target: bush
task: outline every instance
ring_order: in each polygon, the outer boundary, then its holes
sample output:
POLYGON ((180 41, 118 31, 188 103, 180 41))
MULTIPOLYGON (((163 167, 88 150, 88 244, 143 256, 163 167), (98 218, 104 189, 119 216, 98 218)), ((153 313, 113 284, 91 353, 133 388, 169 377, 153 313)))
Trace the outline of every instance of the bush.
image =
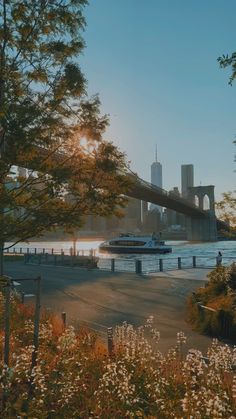
POLYGON ((205 286, 198 289, 187 301, 187 320, 193 325, 194 329, 202 333, 217 337, 231 339, 234 343, 236 340, 236 323, 235 300, 234 282, 235 264, 233 264, 230 268, 218 267, 208 274, 209 279, 205 286), (201 306, 209 307, 209 310, 202 307, 201 306))

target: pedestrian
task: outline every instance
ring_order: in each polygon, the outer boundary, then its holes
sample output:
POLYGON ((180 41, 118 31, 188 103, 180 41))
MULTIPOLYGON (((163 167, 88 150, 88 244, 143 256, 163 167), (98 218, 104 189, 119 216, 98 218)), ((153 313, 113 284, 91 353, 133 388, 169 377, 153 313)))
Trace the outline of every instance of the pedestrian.
POLYGON ((221 266, 222 262, 222 254, 219 250, 216 260, 216 262, 217 266, 221 266))

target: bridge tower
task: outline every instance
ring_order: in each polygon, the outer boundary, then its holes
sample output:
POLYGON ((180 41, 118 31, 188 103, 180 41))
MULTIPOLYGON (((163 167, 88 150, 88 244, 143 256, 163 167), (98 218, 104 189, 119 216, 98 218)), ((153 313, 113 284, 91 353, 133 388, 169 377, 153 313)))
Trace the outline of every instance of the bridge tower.
POLYGON ((187 236, 188 240, 197 241, 217 241, 217 230, 215 210, 214 185, 209 185, 208 186, 204 186, 188 187, 188 198, 191 202, 195 202, 198 207, 206 212, 206 217, 187 217, 187 236), (204 208, 204 199, 206 196, 208 199, 209 205, 207 209, 204 208))

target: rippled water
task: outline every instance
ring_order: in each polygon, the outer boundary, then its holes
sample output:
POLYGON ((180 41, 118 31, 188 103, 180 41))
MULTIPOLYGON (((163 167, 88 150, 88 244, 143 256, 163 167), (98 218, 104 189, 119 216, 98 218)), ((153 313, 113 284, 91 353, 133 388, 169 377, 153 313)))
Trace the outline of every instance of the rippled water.
MULTIPOLYGON (((87 255, 92 248, 96 255, 100 257, 99 264, 100 268, 109 269, 111 268, 111 258, 115 259, 115 266, 118 271, 135 271, 135 259, 142 260, 142 271, 150 272, 159 270, 160 258, 163 260, 163 270, 178 268, 178 257, 181 257, 181 267, 183 268, 192 266, 193 262, 193 256, 196 256, 196 262, 197 266, 215 266, 216 257, 219 250, 223 255, 223 264, 227 265, 236 260, 236 241, 224 241, 201 243, 192 243, 184 241, 167 241, 166 244, 172 246, 172 253, 163 255, 156 254, 146 255, 135 254, 121 255, 99 254, 98 247, 101 242, 102 241, 90 240, 76 242, 76 250, 87 255)), ((60 253, 62 249, 68 254, 72 246, 72 242, 68 241, 45 242, 40 241, 36 242, 22 243, 15 246, 16 251, 22 250, 23 252, 27 252, 27 247, 30 252, 35 252, 36 248, 38 253, 44 251, 49 253, 53 252, 60 253)))

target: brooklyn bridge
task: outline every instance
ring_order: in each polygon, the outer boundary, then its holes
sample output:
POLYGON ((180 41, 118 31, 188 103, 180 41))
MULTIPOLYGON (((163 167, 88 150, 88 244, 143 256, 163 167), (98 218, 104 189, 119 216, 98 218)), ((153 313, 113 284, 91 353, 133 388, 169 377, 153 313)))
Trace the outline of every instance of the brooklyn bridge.
POLYGON ((195 241, 213 241, 217 240, 217 230, 227 229, 226 223, 216 218, 215 211, 214 185, 202 186, 198 186, 189 188, 187 199, 171 194, 164 190, 134 175, 128 175, 131 181, 131 185, 128 192, 126 194, 131 197, 155 204, 174 210, 187 216, 187 239, 195 241), (205 210, 203 204, 205 195, 209 200, 209 209, 205 210), (194 204, 195 200, 195 196, 197 199, 198 205, 194 204))
MULTIPOLYGON (((126 172, 125 174, 129 180, 129 188, 126 192, 127 196, 158 205, 162 207, 168 208, 185 215, 187 218, 186 230, 187 228, 187 239, 191 241, 217 241, 217 231, 222 230, 226 230, 229 228, 224 221, 217 219, 215 212, 215 208, 214 185, 202 186, 197 186, 188 188, 188 196, 185 198, 172 194, 163 189, 156 186, 142 179, 137 175, 126 172), (204 210, 204 196, 208 197, 209 203, 209 208, 204 210), (197 200, 198 205, 194 204, 197 200)), ((45 150, 39 148, 38 152, 40 156, 44 156, 45 150)), ((60 160, 62 156, 59 152, 56 157, 56 158, 60 160)), ((26 167, 27 162, 23 162, 22 166, 26 167)))

